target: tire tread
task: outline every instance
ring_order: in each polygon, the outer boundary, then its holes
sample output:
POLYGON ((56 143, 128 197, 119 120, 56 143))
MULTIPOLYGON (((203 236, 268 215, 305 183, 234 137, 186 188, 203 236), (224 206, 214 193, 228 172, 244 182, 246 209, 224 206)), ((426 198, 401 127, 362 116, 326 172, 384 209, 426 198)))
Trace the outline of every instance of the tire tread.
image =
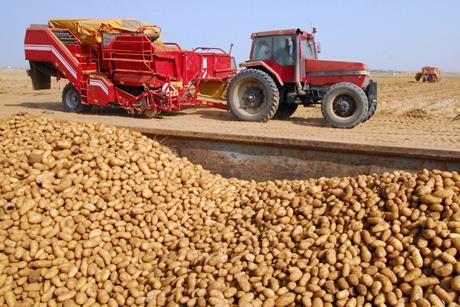
POLYGON ((352 83, 346 82, 340 82, 331 86, 326 94, 323 99, 323 102, 328 99, 328 96, 332 93, 338 88, 343 87, 349 88, 350 90, 355 91, 361 96, 362 100, 367 102, 364 107, 366 109, 362 113, 360 117, 350 124, 346 126, 337 125, 332 122, 328 121, 328 117, 326 113, 322 104, 321 110, 323 117, 335 128, 345 128, 347 129, 355 127, 358 124, 364 121, 368 113, 369 108, 369 104, 366 95, 362 89, 356 85, 352 83))
POLYGON ((364 119, 363 122, 364 122, 370 119, 375 113, 377 109, 377 102, 369 102, 369 108, 367 114, 364 119))

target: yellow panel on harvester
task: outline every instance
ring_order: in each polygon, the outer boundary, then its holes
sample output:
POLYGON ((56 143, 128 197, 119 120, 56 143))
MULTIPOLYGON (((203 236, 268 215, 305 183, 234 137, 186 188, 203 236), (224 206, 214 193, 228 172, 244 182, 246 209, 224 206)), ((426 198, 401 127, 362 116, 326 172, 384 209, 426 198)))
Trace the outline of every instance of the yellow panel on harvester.
POLYGON ((226 95, 228 84, 227 82, 213 80, 209 81, 201 81, 199 96, 209 98, 215 99, 224 100, 226 99, 226 95))
POLYGON ((67 29, 80 39, 83 44, 92 45, 102 42, 104 32, 105 33, 113 34, 122 33, 140 33, 154 37, 158 41, 160 37, 161 29, 157 26, 146 23, 133 19, 126 18, 124 19, 53 19, 49 20, 48 25, 51 28, 58 28, 67 29))

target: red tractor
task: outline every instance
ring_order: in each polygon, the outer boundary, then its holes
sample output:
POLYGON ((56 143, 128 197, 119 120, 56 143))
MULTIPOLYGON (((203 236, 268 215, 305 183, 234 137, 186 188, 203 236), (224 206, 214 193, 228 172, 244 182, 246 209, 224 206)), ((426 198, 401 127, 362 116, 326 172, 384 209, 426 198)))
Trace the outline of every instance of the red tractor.
POLYGON ((334 127, 349 128, 369 119, 375 113, 377 106, 377 83, 369 79, 369 74, 364 63, 319 60, 317 55, 318 51, 313 35, 299 29, 263 32, 251 34, 253 42, 249 61, 243 63, 239 66, 245 67, 232 79, 228 89, 227 97, 229 110, 238 118, 245 121, 266 121, 272 118, 279 119, 287 119, 294 113, 299 105, 309 106, 320 102, 324 118, 334 127))
POLYGON ((321 102, 323 115, 333 127, 349 128, 370 118, 376 110, 376 83, 371 80, 364 64, 317 60, 317 48, 313 35, 297 29, 289 30, 254 33, 250 60, 240 65, 245 68, 238 73, 232 55, 219 48, 197 48, 191 51, 183 50, 177 43, 167 43, 160 41, 160 31, 158 27, 130 19, 66 19, 52 20, 46 25, 33 25, 27 29, 25 40, 25 54, 30 63, 29 74, 35 89, 50 89, 50 76, 69 79, 69 83, 63 90, 62 99, 64 110, 72 112, 84 111, 94 106, 125 108, 129 113, 142 113, 151 118, 162 112, 172 112, 186 106, 198 106, 228 109, 241 121, 266 121, 272 118, 283 119, 289 118, 300 104, 306 106, 321 102))

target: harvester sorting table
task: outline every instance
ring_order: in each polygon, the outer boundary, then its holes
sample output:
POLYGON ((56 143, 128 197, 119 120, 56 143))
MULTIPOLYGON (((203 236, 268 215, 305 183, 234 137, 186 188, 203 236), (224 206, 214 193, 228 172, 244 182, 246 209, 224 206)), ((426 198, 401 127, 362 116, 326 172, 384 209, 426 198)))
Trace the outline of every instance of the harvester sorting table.
POLYGON ((239 65, 244 68, 238 71, 232 54, 219 48, 199 47, 190 51, 184 50, 176 43, 161 42, 159 27, 130 19, 66 19, 49 21, 48 25, 33 25, 27 29, 25 39, 25 55, 30 64, 29 74, 35 89, 50 89, 51 76, 68 79, 69 83, 63 90, 62 101, 65 110, 71 112, 85 111, 94 106, 108 107, 112 106, 124 108, 130 113, 141 113, 151 118, 163 112, 171 112, 187 106, 197 106, 218 108, 228 110, 240 120, 265 122, 272 118, 287 119, 294 113, 299 105, 308 106, 320 103, 325 118, 333 127, 350 128, 372 117, 377 107, 377 84, 370 79, 365 65, 361 63, 319 60, 314 35, 298 29, 252 33, 253 44, 249 60, 239 65))

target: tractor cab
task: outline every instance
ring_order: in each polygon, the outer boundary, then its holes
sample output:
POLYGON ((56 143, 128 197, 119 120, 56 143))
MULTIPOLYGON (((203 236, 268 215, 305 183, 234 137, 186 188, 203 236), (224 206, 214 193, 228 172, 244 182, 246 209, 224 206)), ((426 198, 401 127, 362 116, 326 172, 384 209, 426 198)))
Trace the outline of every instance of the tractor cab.
POLYGON ((279 74, 283 81, 291 82, 295 81, 295 72, 297 60, 301 62, 302 70, 305 71, 305 63, 307 59, 317 59, 317 51, 313 35, 297 29, 292 29, 288 30, 259 32, 252 34, 253 43, 251 52, 249 62, 263 62, 279 74))
POLYGON ((250 58, 251 61, 272 59, 282 64, 289 60, 290 65, 294 65, 296 48, 300 40, 300 50, 303 58, 309 58, 316 59, 317 57, 313 35, 300 31, 292 32, 295 30, 286 30, 282 31, 275 31, 254 33, 252 37, 253 41, 253 46, 250 58))
POLYGON ((254 47, 250 59, 252 61, 256 61, 260 60, 265 61, 273 61, 281 66, 290 66, 294 65, 295 61, 296 44, 294 36, 284 35, 278 36, 258 37, 254 39, 254 47))

